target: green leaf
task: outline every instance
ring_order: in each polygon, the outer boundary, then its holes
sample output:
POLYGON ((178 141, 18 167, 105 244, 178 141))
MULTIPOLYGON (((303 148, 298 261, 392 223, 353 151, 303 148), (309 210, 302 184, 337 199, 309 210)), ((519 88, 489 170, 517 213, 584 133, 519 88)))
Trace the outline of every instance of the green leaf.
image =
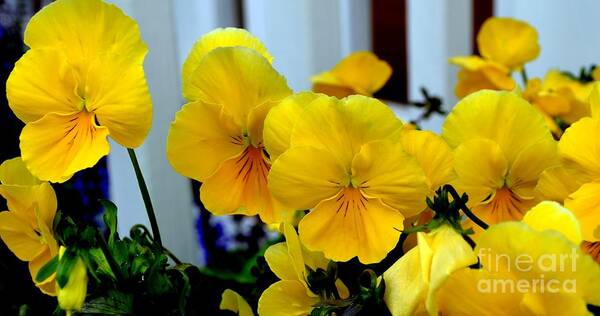
POLYGON ((103 219, 109 231, 108 246, 112 246, 116 237, 117 233, 117 206, 113 202, 104 199, 100 199, 99 202, 104 208, 103 219))
POLYGON ((133 314, 133 295, 115 291, 109 291, 107 296, 104 296, 93 299, 85 303, 81 310, 81 314, 90 314, 113 315, 129 315, 133 314))
POLYGON ((78 258, 76 248, 67 248, 65 252, 59 260, 58 265, 56 271, 57 275, 56 276, 57 282, 60 288, 64 288, 68 282, 71 271, 77 262, 78 258))
POLYGON ((97 267, 96 271, 102 273, 100 274, 108 275, 114 279, 115 277, 105 256, 101 249, 97 248, 92 248, 87 251, 87 252, 90 259, 94 261, 97 267))
POLYGON ((42 282, 48 278, 54 273, 56 272, 58 264, 58 256, 54 256, 51 260, 46 263, 38 272, 35 278, 35 281, 39 283, 42 282))

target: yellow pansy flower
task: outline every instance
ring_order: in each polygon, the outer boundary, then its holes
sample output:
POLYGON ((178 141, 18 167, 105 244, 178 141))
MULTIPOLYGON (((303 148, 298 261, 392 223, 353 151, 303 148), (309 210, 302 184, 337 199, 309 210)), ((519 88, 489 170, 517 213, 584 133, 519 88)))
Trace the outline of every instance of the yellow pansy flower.
POLYGON ((64 182, 78 171, 92 166, 110 151, 106 137, 110 135, 117 143, 129 148, 137 147, 142 144, 151 126, 152 106, 142 65, 147 49, 141 38, 135 22, 125 15, 116 7, 99 0, 59 0, 48 5, 32 17, 25 32, 25 43, 31 48, 16 64, 7 82, 7 95, 10 107, 17 117, 26 124, 20 136, 20 146, 23 160, 32 174, 45 181, 64 182))
POLYGON ((556 164, 556 144, 540 113, 527 102, 514 94, 506 92, 484 90, 472 94, 460 101, 448 116, 442 128, 442 135, 450 146, 454 148, 454 166, 457 176, 456 187, 459 192, 466 192, 469 197, 469 204, 475 214, 489 224, 507 220, 520 220, 525 212, 538 202, 534 189, 542 172, 547 168, 556 164))
POLYGON ((355 94, 359 94, 367 96, 371 96, 383 87, 390 77, 392 73, 392 69, 388 63, 380 59, 373 53, 366 51, 359 51, 351 54, 344 58, 334 67, 330 70, 321 73, 312 77, 313 91, 322 93, 340 98, 355 94))
POLYGON ((496 90, 513 90, 516 85, 510 74, 510 70, 506 67, 502 65, 492 61, 485 60, 477 56, 468 56, 464 57, 454 57, 449 59, 450 63, 457 65, 461 68, 457 75, 457 83, 455 87, 455 94, 458 98, 462 98, 474 92, 485 89, 496 90))
MULTIPOLYGON (((548 224, 545 229, 536 229, 523 222, 507 222, 493 225, 480 236, 475 250, 479 255, 482 269, 462 269, 452 274, 438 292, 438 304, 442 315, 591 315, 587 309, 586 304, 600 305, 600 265, 596 264, 590 256, 584 255, 579 246, 560 233, 563 226, 571 226, 573 221, 568 221, 550 229, 548 224)), ((540 214, 541 218, 534 220, 540 223, 547 214, 540 214)))
POLYGON ((222 310, 227 310, 235 313, 240 316, 254 316, 252 309, 246 300, 240 295, 236 292, 230 289, 226 289, 222 294, 221 302, 219 308, 222 310))
MULTIPOLYGON (((87 293, 87 284, 88 280, 87 271, 85 264, 81 258, 77 257, 76 262, 70 272, 67 283, 61 289, 60 285, 56 284, 57 293, 57 297, 60 308, 66 311, 68 316, 72 315, 72 311, 80 311, 84 304, 87 293)), ((61 245, 59 252, 59 260, 63 255, 66 250, 66 248, 61 245)))
POLYGON ((250 48, 259 53, 271 63, 273 59, 262 42, 247 31, 243 29, 230 27, 226 28, 218 28, 202 36, 193 46, 182 67, 182 80, 183 94, 186 99, 191 102, 196 100, 198 90, 189 82, 193 80, 191 77, 203 57, 215 48, 224 47, 233 47, 237 46, 250 48))
POLYGON ((448 277, 453 272, 477 263, 477 258, 471 247, 455 229, 449 225, 444 224, 429 233, 418 232, 417 236, 418 242, 417 246, 406 253, 383 274, 385 289, 384 299, 390 311, 393 316, 424 314, 437 315, 437 292, 448 277))
POLYGON ((589 105, 587 101, 590 88, 586 85, 575 80, 557 70, 550 70, 546 75, 543 81, 539 78, 535 78, 528 81, 526 88, 522 96, 533 105, 537 107, 545 116, 551 130, 556 134, 560 132, 553 118, 559 118, 570 124, 590 114, 589 105))
MULTIPOLYGON (((57 210, 57 201, 54 191, 49 183, 40 181, 31 175, 20 158, 16 158, 4 161, 0 167, 0 195, 6 199, 9 211, 0 212, 0 236, 9 249, 21 260, 29 262, 29 268, 32 279, 35 280, 39 270, 58 253, 58 245, 53 235, 53 223, 55 214, 57 210)), ((56 295, 54 278, 54 274, 47 279, 36 284, 42 292, 52 296, 56 295)))
MULTIPOLYGON (((390 109, 378 100, 362 96, 354 95, 341 100, 321 95, 307 105, 295 122, 289 140, 290 147, 274 161, 269 177, 269 187, 275 198, 291 209, 302 210, 313 209, 299 222, 299 232, 302 242, 308 249, 323 252, 327 258, 337 261, 346 261, 356 256, 363 263, 379 262, 398 242, 404 218, 421 212, 425 207, 425 198, 429 190, 425 173, 418 161, 403 149, 400 139, 402 124, 390 109)), ((291 127, 279 126, 285 130, 291 127)))
POLYGON ((455 89, 455 93, 458 98, 462 98, 469 94, 483 89, 500 90, 512 90, 517 86, 510 74, 514 71, 520 71, 525 63, 535 59, 540 54, 537 31, 527 23, 510 18, 492 17, 484 22, 477 36, 477 43, 481 56, 463 56, 450 58, 450 63, 461 67, 455 89))
MULTIPOLYGON (((308 315, 316 304, 320 302, 319 293, 313 293, 310 289, 307 278, 308 274, 307 267, 314 271, 318 269, 327 270, 329 260, 324 257, 322 253, 309 251, 302 245, 294 228, 289 224, 283 224, 283 230, 286 241, 270 246, 266 251, 264 256, 271 270, 280 280, 268 287, 262 294, 258 303, 258 311, 259 315, 267 316, 308 315)), ((340 298, 345 298, 349 296, 348 290, 342 282, 338 279, 335 284, 340 298)))
POLYGON ((540 47, 538 41, 538 35, 536 30, 526 22, 511 18, 501 17, 493 17, 486 20, 483 24, 477 36, 477 43, 481 56, 489 60, 499 63, 512 70, 520 70, 524 64, 537 58, 540 52, 540 47))
MULTIPOLYGON (((265 223, 282 222, 281 208, 272 197, 267 186, 267 175, 272 164, 264 149, 263 134, 263 125, 265 117, 272 107, 291 93, 284 78, 272 67, 269 61, 257 51, 246 47, 232 46, 216 48, 204 55, 199 61, 183 89, 189 102, 178 112, 170 128, 167 140, 167 158, 175 170, 185 176, 202 182, 200 197, 207 210, 217 215, 232 214, 259 215, 265 223)), ((222 32, 223 36, 228 36, 228 32, 222 32)))

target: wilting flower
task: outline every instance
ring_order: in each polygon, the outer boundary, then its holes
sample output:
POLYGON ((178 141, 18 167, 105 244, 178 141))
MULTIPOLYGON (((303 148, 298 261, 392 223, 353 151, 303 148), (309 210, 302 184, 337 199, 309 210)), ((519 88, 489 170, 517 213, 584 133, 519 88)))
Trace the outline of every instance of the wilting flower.
POLYGON ((458 80, 455 89, 455 94, 458 98, 462 98, 474 92, 485 89, 496 90, 513 90, 516 85, 510 74, 510 69, 493 61, 486 60, 477 56, 468 56, 464 57, 454 57, 450 59, 450 63, 457 65, 461 68, 457 75, 458 80))
POLYGON ((525 91, 523 93, 523 98, 539 109, 545 116, 550 128, 555 134, 560 135, 560 130, 554 119, 559 118, 566 123, 571 124, 581 118, 589 115, 589 105, 587 101, 591 88, 591 84, 584 84, 564 74, 557 70, 551 70, 546 75, 543 81, 539 78, 535 78, 528 81, 525 91))
POLYGON ((444 224, 429 233, 417 232, 418 245, 406 253, 383 274, 386 288, 384 298, 387 305, 393 316, 422 314, 427 312, 431 315, 437 315, 437 292, 451 273, 477 263, 477 257, 471 247, 455 229, 449 225, 444 224))
POLYGON ((136 23, 115 7, 98 0, 58 0, 45 7, 31 19, 25 32, 25 43, 31 48, 17 63, 7 82, 7 95, 10 107, 18 118, 26 124, 20 136, 20 146, 23 160, 31 172, 40 179, 55 182, 64 182, 78 171, 92 166, 110 151, 106 137, 110 135, 119 144, 131 148, 141 145, 151 126, 152 106, 142 65, 147 49, 141 38, 136 23))
MULTIPOLYGON (((402 124, 388 107, 375 99, 355 95, 342 100, 324 96, 319 96, 307 105, 291 127, 280 125, 273 130, 284 130, 292 128, 289 140, 290 147, 274 161, 269 177, 269 187, 274 196, 290 209, 301 210, 313 209, 299 222, 299 234, 304 245, 310 250, 323 252, 327 258, 338 261, 346 261, 356 256, 363 263, 379 262, 398 242, 404 218, 421 212, 425 207, 425 198, 429 190, 425 173, 415 158, 407 153, 400 142, 402 124)), ((269 119, 266 124, 273 124, 274 120, 269 119)))
MULTIPOLYGON (((77 257, 74 265, 70 271, 67 283, 62 287, 58 284, 56 284, 57 293, 57 297, 60 308, 66 311, 68 316, 70 316, 73 311, 80 311, 84 304, 87 293, 87 285, 88 281, 87 270, 85 264, 81 258, 77 257)), ((59 252, 59 260, 61 259, 67 249, 61 245, 59 252)))
MULTIPOLYGON (((58 253, 58 245, 53 235, 53 223, 55 214, 57 210, 57 201, 54 191, 49 183, 40 181, 31 175, 20 158, 16 158, 4 161, 0 167, 0 195, 6 199, 9 211, 0 212, 0 236, 9 249, 21 260, 29 262, 29 268, 32 279, 35 280, 39 270, 58 253)), ((41 291, 49 295, 56 295, 55 286, 55 277, 53 273, 48 279, 36 284, 41 291)))
POLYGON ((222 310, 227 310, 233 312, 239 316, 254 316, 252 309, 245 299, 235 291, 228 289, 226 289, 222 294, 221 302, 219 308, 222 310))
POLYGON ((539 212, 530 211, 522 222, 507 222, 493 225, 478 238, 478 244, 475 251, 479 256, 481 269, 462 269, 452 274, 438 292, 438 304, 442 315, 589 315, 586 304, 600 305, 600 265, 596 264, 590 256, 585 255, 573 240, 573 232, 577 236, 578 224, 574 217, 567 214, 568 211, 556 205, 541 205, 539 212))
POLYGON ((460 101, 447 118, 442 129, 442 135, 455 152, 456 189, 469 195, 469 203, 475 214, 488 223, 496 223, 507 220, 520 220, 525 212, 538 202, 534 189, 542 172, 547 168, 556 164, 556 144, 540 113, 524 100, 512 93, 484 90, 473 94, 460 101))
MULTIPOLYGON (((583 239, 589 242, 600 243, 600 158, 597 153, 600 146, 600 141, 596 136, 600 131, 600 88, 597 83, 591 92, 589 101, 592 109, 592 117, 586 117, 574 123, 565 131, 558 144, 558 153, 562 164, 544 171, 537 188, 544 198, 562 203, 575 214, 581 225, 583 233, 583 239)), ((590 250, 594 249, 593 245, 587 245, 590 250)))
POLYGON ((375 54, 365 51, 359 51, 351 54, 343 59, 332 69, 311 77, 314 91, 341 98, 355 94, 370 96, 382 88, 391 76, 392 70, 388 63, 378 58, 375 54))
MULTIPOLYGON (((308 267, 313 271, 321 270, 327 271, 329 260, 324 257, 322 253, 309 251, 302 245, 294 228, 288 224, 284 224, 283 231, 287 241, 270 246, 266 251, 264 256, 271 270, 280 280, 268 287, 262 294, 258 303, 258 313, 265 316, 290 315, 308 315, 316 304, 320 302, 320 293, 314 293, 310 284, 308 267)), ((338 278, 334 285, 340 298, 348 298, 348 290, 338 278)), ((328 296, 323 293, 323 297, 328 296)))
POLYGON ((509 18, 493 17, 485 21, 480 30, 477 37, 477 43, 481 56, 451 57, 450 62, 461 67, 458 76, 458 81, 454 91, 458 98, 462 98, 469 94, 483 89, 502 90, 514 90, 515 83, 511 76, 511 72, 521 70, 524 64, 536 58, 540 53, 537 31, 525 22, 509 18))
POLYGON ((200 193, 201 200, 209 211, 216 215, 231 214, 259 215, 264 222, 270 223, 282 221, 281 209, 271 195, 267 186, 267 175, 272 164, 264 149, 263 136, 263 123, 266 115, 273 106, 291 93, 284 78, 274 70, 268 59, 261 53, 248 47, 238 46, 217 47, 202 55, 195 50, 207 51, 209 47, 220 45, 235 45, 230 39, 235 35, 245 40, 239 45, 260 46, 257 39, 251 40, 242 32, 229 29, 209 34, 199 41, 191 55, 198 60, 196 67, 191 66, 197 61, 190 61, 185 65, 194 68, 188 78, 184 78, 184 93, 188 102, 177 114, 170 128, 167 143, 167 158, 175 170, 185 176, 202 182, 200 193))

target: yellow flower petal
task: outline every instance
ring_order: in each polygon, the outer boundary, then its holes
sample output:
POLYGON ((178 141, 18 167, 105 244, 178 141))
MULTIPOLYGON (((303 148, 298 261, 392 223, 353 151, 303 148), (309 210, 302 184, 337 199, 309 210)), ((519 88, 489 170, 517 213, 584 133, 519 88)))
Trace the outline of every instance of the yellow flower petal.
POLYGON ((565 201, 565 207, 572 211, 580 223, 584 239, 588 241, 600 241, 600 240, 594 233, 600 225, 600 182, 591 182, 583 185, 576 191, 570 195, 565 201))
POLYGON ((463 98, 471 93, 486 89, 497 90, 504 90, 511 91, 516 85, 514 81, 511 77, 507 68, 499 64, 489 61, 484 60, 477 56, 472 56, 460 57, 452 57, 449 62, 462 67, 457 76, 457 83, 455 87, 455 93, 458 98, 463 98))
POLYGON ((356 93, 369 96, 383 87, 391 75, 392 69, 388 63, 378 58, 375 54, 365 51, 359 51, 351 54, 338 63, 332 70, 316 76, 311 79, 315 87, 315 92, 328 92, 317 88, 321 85, 348 87, 356 93))
POLYGON ((181 174, 187 177, 201 181, 206 179, 215 173, 223 162, 242 153, 245 147, 241 135, 240 128, 235 125, 231 116, 223 112, 220 106, 198 102, 185 104, 176 115, 171 125, 167 139, 167 157, 172 167, 181 174))
POLYGON ((278 102, 288 96, 291 92, 286 83, 285 78, 275 71, 267 59, 254 50, 241 47, 221 47, 213 50, 203 57, 190 78, 189 83, 183 87, 184 96, 189 101, 202 101, 206 103, 217 104, 223 106, 225 111, 231 115, 238 126, 245 126, 250 110, 266 102, 278 102))
POLYGON ((20 156, 12 159, 5 160, 0 166, 0 183, 7 185, 18 185, 31 186, 36 185, 41 183, 41 181, 33 176, 26 167, 20 156))
POLYGON ((477 36, 477 42, 481 55, 486 58, 504 65, 512 69, 519 69, 526 63, 535 59, 539 55, 540 49, 537 31, 531 26, 525 22, 510 18, 493 17, 486 20, 483 24, 477 36))
POLYGON ((289 148, 291 135, 296 122, 308 104, 317 98, 323 98, 323 96, 310 92, 301 92, 288 97, 270 110, 264 122, 264 144, 270 156, 271 161, 275 161, 283 152, 289 148))
POLYGON ((302 281, 298 278, 298 274, 289 254, 288 247, 286 242, 281 242, 268 247, 264 254, 264 257, 271 270, 279 279, 284 280, 295 280, 302 281))
POLYGON ((504 178, 508 170, 508 164, 500 147, 493 141, 486 139, 473 139, 462 144, 456 148, 454 156, 455 168, 457 179, 457 190, 468 193, 470 205, 476 205, 482 202, 495 193, 496 190, 502 188, 504 184, 504 178))
POLYGON ((297 122, 291 136, 291 146, 300 146, 304 145, 313 146, 330 152, 347 169, 351 168, 352 159, 360 150, 362 145, 374 140, 389 139, 398 140, 402 127, 402 122, 398 120, 393 111, 383 103, 375 99, 358 95, 354 95, 340 101, 330 98, 319 98, 315 100, 307 107, 302 116, 297 122))
POLYGON ((258 314, 266 316, 303 316, 308 315, 319 301, 318 296, 309 296, 304 285, 300 281, 283 280, 275 283, 268 287, 262 294, 258 302, 258 314))
POLYGON ((30 224, 24 221, 10 211, 0 212, 0 236, 9 249, 22 261, 31 261, 47 249, 47 246, 41 242, 39 237, 30 224))
POLYGON ((569 209, 565 208, 556 202, 550 201, 543 201, 535 206, 525 214, 522 221, 538 231, 549 230, 555 230, 561 233, 575 244, 580 244, 582 240, 582 233, 580 224, 574 214, 569 209))
POLYGON ((342 188, 348 184, 349 178, 345 170, 330 152, 312 147, 308 146, 298 146, 290 149, 285 152, 274 162, 269 175, 268 181, 270 190, 275 198, 292 209, 302 210, 309 209, 317 205, 320 201, 331 198, 337 194, 342 188))
POLYGON ((506 178, 506 185, 516 194, 520 197, 530 199, 535 197, 535 188, 541 173, 548 168, 558 165, 557 144, 553 139, 548 138, 530 146, 521 151, 511 166, 506 178))
POLYGON ((453 181, 455 177, 453 166, 453 154, 451 149, 445 141, 439 136, 431 132, 425 131, 412 130, 403 132, 401 142, 403 147, 406 152, 415 158, 426 174, 428 185, 430 189, 429 195, 432 196, 433 192, 442 185, 447 184, 453 181))
POLYGON ((442 135, 449 145, 453 148, 468 140, 476 138, 487 138, 496 142, 500 147, 510 165, 521 151, 531 145, 552 137, 545 123, 542 115, 526 101, 512 93, 500 91, 479 91, 461 100, 448 116, 442 128, 442 135))
POLYGON ((384 279, 386 283, 386 289, 384 298, 388 307, 394 316, 399 315, 412 315, 421 305, 432 315, 437 315, 437 293, 439 289, 449 276, 453 272, 473 264, 477 262, 477 258, 468 243, 451 226, 443 225, 430 233, 418 233, 418 246, 412 249, 389 268, 384 274, 384 279))
POLYGON ((356 256, 361 263, 367 264, 379 262, 392 250, 399 240, 400 231, 403 227, 404 216, 399 212, 383 204, 380 200, 367 198, 356 188, 347 188, 337 196, 322 202, 302 219, 299 224, 300 241, 311 251, 322 251, 325 257, 337 261, 347 261, 356 256))
POLYGON ((600 141, 594 136, 600 134, 600 120, 589 118, 583 118, 569 127, 562 136, 558 146, 560 155, 568 162, 574 164, 577 168, 595 178, 600 177, 600 156, 596 153, 600 152, 600 141))
POLYGON ((25 31, 25 44, 34 49, 47 47, 60 49, 66 52, 70 61, 83 71, 85 63, 101 53, 110 52, 126 55, 141 63, 147 51, 147 47, 141 39, 140 32, 135 21, 128 17, 118 7, 100 0, 58 0, 46 6, 31 18, 25 31))
POLYGON ((109 133, 107 128, 95 124, 93 114, 82 112, 78 113, 63 114, 49 113, 39 120, 26 125, 21 133, 20 142, 22 158, 32 173, 40 179, 55 182, 63 182, 67 180, 76 172, 93 166, 102 157, 109 153, 109 145, 106 137, 109 133))
MULTIPOLYGON (((29 269, 32 279, 35 280, 38 273, 40 269, 52 259, 57 254, 56 252, 52 253, 49 248, 48 249, 29 262, 29 269)), ((55 276, 54 272, 52 275, 45 280, 39 283, 36 283, 36 285, 44 294, 52 296, 56 296, 56 285, 55 276)))
POLYGON ((71 66, 67 62, 63 53, 57 50, 45 49, 31 49, 17 62, 6 83, 7 98, 11 109, 19 119, 26 123, 38 120, 48 112, 68 113, 81 110, 82 106, 81 98, 76 93, 77 85, 75 75, 71 66))
POLYGON ((103 54, 89 65, 85 91, 85 104, 86 110, 95 114, 99 124, 108 128, 111 138, 124 147, 135 148, 141 145, 149 132, 152 121, 152 103, 146 82, 143 68, 141 64, 132 62, 130 57, 116 54, 103 54))
POLYGON ((237 46, 250 48, 255 50, 265 57, 271 64, 273 58, 268 52, 265 46, 260 40, 244 29, 229 27, 227 28, 217 28, 210 32, 203 35, 193 46, 183 65, 182 72, 183 86, 186 86, 191 75, 199 64, 201 59, 208 53, 213 50, 220 47, 232 47, 237 46))
MULTIPOLYGON (((594 118, 600 118, 600 83, 596 82, 594 84, 589 96, 589 100, 591 115, 594 118)), ((598 74, 600 77, 600 67, 596 67, 594 70, 594 74, 598 74)))
POLYGON ((562 203, 570 194, 574 192, 582 185, 591 179, 589 176, 574 168, 558 165, 560 166, 551 167, 542 172, 535 190, 536 190, 541 199, 556 201, 562 203))
POLYGON ((228 310, 233 312, 240 316, 254 316, 252 309, 244 298, 240 295, 234 291, 227 288, 222 294, 221 302, 219 306, 220 310, 228 310))
POLYGON ((381 199, 383 203, 401 212, 405 216, 411 216, 421 212, 426 207, 425 200, 429 190, 425 173, 416 160, 404 151, 400 143, 394 144, 388 141, 373 141, 364 145, 354 159, 352 165, 352 185, 360 190, 369 198, 381 199))
POLYGON ((276 220, 274 201, 267 186, 267 175, 271 166, 264 156, 262 149, 247 147, 241 154, 224 162, 214 175, 204 180, 200 192, 200 197, 206 209, 217 215, 232 214, 260 215, 262 220, 269 224, 276 220), (227 199, 222 198, 227 195, 227 199))

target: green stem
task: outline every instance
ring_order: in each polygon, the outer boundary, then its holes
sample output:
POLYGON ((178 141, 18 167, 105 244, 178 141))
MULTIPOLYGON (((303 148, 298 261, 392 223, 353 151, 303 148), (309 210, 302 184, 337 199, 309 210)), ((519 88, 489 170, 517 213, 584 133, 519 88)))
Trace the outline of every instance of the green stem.
POLYGON ((125 279, 119 266, 112 255, 109 248, 107 243, 102 234, 98 229, 97 232, 98 237, 97 239, 100 247, 110 267, 118 282, 123 282, 125 279))
POLYGON ((524 65, 520 72, 524 87, 525 89, 526 87, 528 82, 528 78, 524 65))
POLYGON ((156 217, 152 204, 149 193, 134 150, 130 148, 127 148, 128 153, 135 171, 136 176, 141 194, 144 202, 147 213, 151 226, 153 238, 162 248, 162 242, 156 217))
POLYGON ((474 214, 471 211, 466 205, 464 200, 460 197, 454 188, 450 185, 445 185, 444 187, 451 195, 465 215, 481 228, 486 229, 490 226, 474 214))

